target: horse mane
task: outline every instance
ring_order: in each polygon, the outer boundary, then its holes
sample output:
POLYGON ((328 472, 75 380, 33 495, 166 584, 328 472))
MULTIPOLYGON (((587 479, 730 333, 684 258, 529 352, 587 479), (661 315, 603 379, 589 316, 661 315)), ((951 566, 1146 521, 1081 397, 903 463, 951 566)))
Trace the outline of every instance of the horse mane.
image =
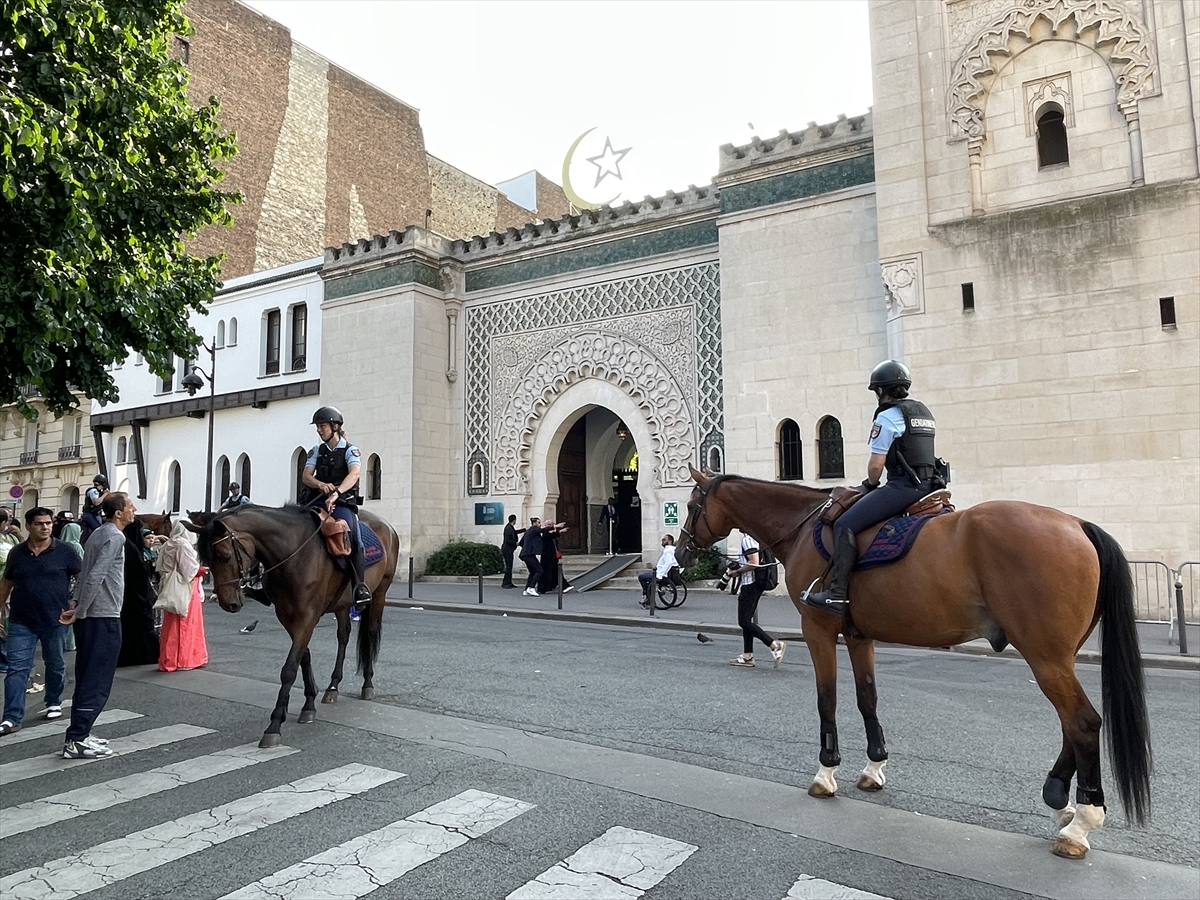
POLYGON ((264 514, 284 519, 289 522, 311 521, 312 508, 292 502, 289 502, 280 507, 263 506, 252 503, 238 506, 220 511, 197 532, 197 550, 202 559, 211 559, 211 552, 213 541, 213 527, 215 523, 235 518, 240 515, 264 514))
POLYGON ((793 491, 797 491, 830 494, 833 488, 815 488, 793 482, 784 482, 754 478, 732 473, 723 473, 710 478, 706 487, 706 492, 710 492, 726 481, 741 481, 755 483, 793 491))

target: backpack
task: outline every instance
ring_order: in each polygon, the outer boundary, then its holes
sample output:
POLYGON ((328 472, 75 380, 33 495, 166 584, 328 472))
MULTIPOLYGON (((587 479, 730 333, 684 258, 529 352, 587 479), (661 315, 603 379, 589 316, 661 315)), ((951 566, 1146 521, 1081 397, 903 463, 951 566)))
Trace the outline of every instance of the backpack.
POLYGON ((755 571, 755 579, 757 584, 762 587, 765 592, 777 587, 779 583, 779 575, 778 560, 766 545, 759 545, 759 566, 755 571))

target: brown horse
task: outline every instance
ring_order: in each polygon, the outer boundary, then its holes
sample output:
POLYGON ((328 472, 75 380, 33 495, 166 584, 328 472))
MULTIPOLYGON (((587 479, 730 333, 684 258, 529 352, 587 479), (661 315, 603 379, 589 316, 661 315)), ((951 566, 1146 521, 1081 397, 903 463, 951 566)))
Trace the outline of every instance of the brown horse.
MULTIPOLYGON (((299 667, 304 681, 305 703, 296 721, 302 724, 315 721, 317 686, 312 672, 309 642, 319 618, 330 612, 337 618, 338 649, 331 680, 321 701, 325 703, 336 702, 351 628, 352 586, 345 572, 337 568, 325 548, 315 516, 305 507, 289 505, 282 508, 247 505, 214 514, 191 513, 185 527, 197 534, 200 560, 211 569, 215 592, 223 610, 240 612, 247 594, 271 607, 293 641, 281 674, 281 689, 260 747, 279 746, 291 690, 299 667)), ((399 537, 387 522, 370 512, 360 511, 360 519, 374 530, 384 548, 384 557, 366 570, 366 579, 373 596, 368 610, 363 613, 358 632, 358 667, 364 677, 361 699, 374 699, 373 668, 378 654, 386 593, 392 582, 399 557, 399 537)))
POLYGON ((161 535, 169 537, 172 529, 172 513, 165 510, 162 514, 138 513, 138 517, 142 522, 144 528, 149 528, 152 534, 161 535))
POLYGON ((869 761, 856 785, 863 790, 881 790, 888 756, 876 711, 874 640, 926 647, 944 647, 986 636, 998 651, 1009 642, 1022 654, 1061 719, 1062 749, 1042 788, 1058 830, 1052 852, 1068 858, 1083 858, 1090 846, 1086 835, 1104 822, 1105 809, 1100 770, 1100 718, 1074 674, 1076 653, 1101 618, 1102 690, 1108 746, 1116 783, 1127 816, 1142 824, 1149 817, 1151 753, 1142 667, 1134 616, 1132 582, 1125 556, 1114 539, 1095 525, 1053 509, 1015 501, 996 501, 939 516, 927 523, 907 556, 887 566, 854 573, 850 585, 850 610, 845 618, 802 604, 802 592, 829 571, 812 538, 813 518, 830 499, 830 491, 727 475, 709 477, 692 468, 694 487, 677 559, 686 568, 696 553, 738 528, 770 547, 785 567, 788 591, 798 609, 815 671, 821 742, 820 769, 808 791, 815 797, 833 797, 837 788, 833 775, 840 762, 836 725, 836 646, 839 632, 845 635, 867 737, 869 761), (1071 778, 1077 777, 1076 810, 1068 803, 1071 778))

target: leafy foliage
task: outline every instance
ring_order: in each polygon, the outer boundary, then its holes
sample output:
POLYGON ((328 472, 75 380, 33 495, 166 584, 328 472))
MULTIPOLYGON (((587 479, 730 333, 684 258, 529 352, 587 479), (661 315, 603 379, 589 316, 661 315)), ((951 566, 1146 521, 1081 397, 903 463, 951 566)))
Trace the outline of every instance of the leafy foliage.
POLYGON ((433 554, 427 563, 426 574, 437 575, 478 576, 478 567, 482 562, 484 575, 500 574, 504 569, 504 562, 500 548, 492 544, 461 541, 450 543, 433 554))
POLYGON ((27 416, 34 414, 19 388, 32 384, 55 414, 77 405, 73 389, 104 402, 118 399, 108 366, 137 350, 160 376, 173 370, 175 356, 191 357, 200 340, 188 323, 189 311, 205 309, 217 286, 219 258, 190 257, 183 242, 208 224, 231 222, 225 204, 240 201, 240 194, 220 190, 222 163, 236 152, 234 136, 221 134, 216 98, 193 110, 187 98, 188 70, 169 53, 173 36, 193 33, 182 13, 183 0, 0 0, 0 247, 0 336, 6 351, 0 358, 0 403, 16 403, 27 416))
POLYGON ((725 557, 713 548, 707 548, 699 551, 695 564, 683 571, 683 577, 686 582, 691 583, 716 579, 725 567, 725 557))

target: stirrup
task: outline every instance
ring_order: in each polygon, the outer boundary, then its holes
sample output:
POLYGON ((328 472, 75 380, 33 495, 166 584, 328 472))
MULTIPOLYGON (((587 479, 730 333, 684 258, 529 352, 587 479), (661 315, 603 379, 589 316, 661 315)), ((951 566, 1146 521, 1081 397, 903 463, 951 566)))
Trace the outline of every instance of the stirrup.
POLYGON ((364 609, 370 605, 372 598, 371 590, 364 583, 360 583, 354 587, 354 594, 353 605, 360 610, 364 609))
POLYGON ((815 593, 806 590, 801 596, 801 600, 811 607, 841 616, 845 615, 848 608, 848 600, 832 598, 830 589, 815 593))

